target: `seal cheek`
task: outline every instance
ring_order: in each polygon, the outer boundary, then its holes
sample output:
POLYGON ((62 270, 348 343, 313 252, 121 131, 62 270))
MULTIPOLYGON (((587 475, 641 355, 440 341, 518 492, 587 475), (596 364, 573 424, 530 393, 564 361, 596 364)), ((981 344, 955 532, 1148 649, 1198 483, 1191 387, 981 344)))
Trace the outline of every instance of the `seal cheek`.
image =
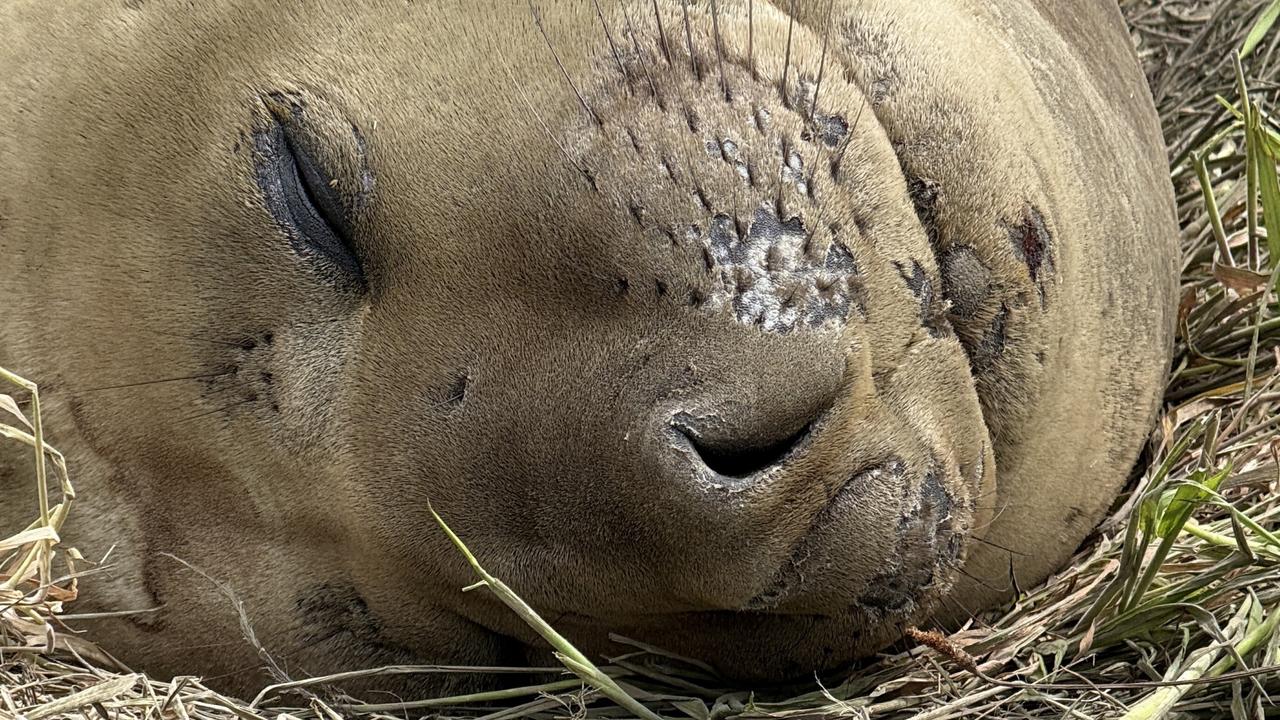
POLYGON ((268 345, 260 344, 251 364, 244 366, 241 372, 246 381, 252 381, 262 399, 257 408, 257 417, 265 419, 273 443, 295 452, 304 452, 331 447, 335 434, 342 432, 344 425, 340 421, 339 390, 353 381, 343 379, 351 364, 355 350, 353 339, 359 336, 359 322, 353 319, 344 318, 339 320, 316 321, 281 327, 270 335, 272 342, 268 345))

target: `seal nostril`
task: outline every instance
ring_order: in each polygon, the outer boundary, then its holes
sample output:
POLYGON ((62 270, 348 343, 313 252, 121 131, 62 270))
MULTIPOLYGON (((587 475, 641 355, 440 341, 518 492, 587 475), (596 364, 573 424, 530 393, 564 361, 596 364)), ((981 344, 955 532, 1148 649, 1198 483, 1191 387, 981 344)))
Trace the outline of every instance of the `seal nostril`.
POLYGON ((676 422, 672 426, 685 437, 702 462, 710 469, 720 475, 737 478, 747 477, 779 463, 809 434, 813 423, 807 424, 794 434, 775 442, 757 442, 738 440, 711 440, 701 437, 684 423, 676 422))

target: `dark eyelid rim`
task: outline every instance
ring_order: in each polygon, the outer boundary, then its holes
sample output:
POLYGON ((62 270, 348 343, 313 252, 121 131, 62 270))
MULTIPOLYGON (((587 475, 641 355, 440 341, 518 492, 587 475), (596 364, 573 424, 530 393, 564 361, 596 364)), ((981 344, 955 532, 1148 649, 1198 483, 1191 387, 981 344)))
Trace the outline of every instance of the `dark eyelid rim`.
POLYGON ((317 165, 310 154, 300 147, 290 136, 289 130, 285 127, 283 135, 287 148, 292 155, 303 189, 315 208, 341 239, 349 243, 351 239, 351 229, 345 206, 336 190, 328 184, 323 172, 317 165))
POLYGON ((365 284, 363 269, 352 242, 350 225, 340 196, 325 182, 323 172, 311 156, 292 137, 285 123, 270 112, 271 126, 259 133, 259 161, 258 180, 271 214, 287 233, 297 251, 305 255, 319 255, 322 260, 363 289, 365 284))

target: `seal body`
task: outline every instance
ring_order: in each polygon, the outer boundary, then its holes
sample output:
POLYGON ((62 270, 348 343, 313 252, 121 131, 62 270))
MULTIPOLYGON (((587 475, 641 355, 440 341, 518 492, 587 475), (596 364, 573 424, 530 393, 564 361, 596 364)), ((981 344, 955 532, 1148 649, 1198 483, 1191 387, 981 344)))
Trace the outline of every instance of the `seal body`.
MULTIPOLYGON (((88 622, 93 637, 136 667, 158 673, 201 673, 234 690, 262 683, 263 655, 241 639, 233 592, 265 651, 291 676, 398 663, 504 665, 541 661, 544 646, 494 598, 459 591, 473 578, 429 513, 437 509, 486 566, 585 649, 607 653, 612 631, 707 660, 731 676, 770 679, 833 668, 896 640, 903 625, 968 616, 1053 572, 1098 522, 1138 456, 1161 397, 1173 330, 1177 261, 1172 195, 1154 108, 1115 3, 1020 0, 721 2, 369 2, 72 3, 54 15, 32 0, 14 0, 0 9, 0 210, 0 364, 44 382, 53 438, 71 459, 81 496, 67 541, 108 565, 83 583, 86 604, 127 614, 88 622)), ((375 682, 398 692, 451 690, 453 677, 375 682)), ((15 457, 0 469, 8 498, 29 478, 15 457)), ((0 519, 16 528, 29 509, 4 507, 0 519)))

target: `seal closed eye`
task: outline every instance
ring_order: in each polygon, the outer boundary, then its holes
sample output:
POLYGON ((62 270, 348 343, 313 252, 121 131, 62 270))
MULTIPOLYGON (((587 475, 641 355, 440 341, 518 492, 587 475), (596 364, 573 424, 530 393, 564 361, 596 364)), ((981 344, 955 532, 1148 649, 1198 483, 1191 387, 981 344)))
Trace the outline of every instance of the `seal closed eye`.
POLYGON ((257 179, 268 208, 300 255, 321 263, 324 267, 340 272, 347 281, 363 286, 365 281, 362 265, 353 240, 349 212, 335 188, 337 184, 306 147, 317 145, 304 139, 308 132, 300 105, 291 105, 286 113, 280 110, 281 98, 274 94, 267 106, 270 113, 269 127, 258 131, 256 146, 257 179))

